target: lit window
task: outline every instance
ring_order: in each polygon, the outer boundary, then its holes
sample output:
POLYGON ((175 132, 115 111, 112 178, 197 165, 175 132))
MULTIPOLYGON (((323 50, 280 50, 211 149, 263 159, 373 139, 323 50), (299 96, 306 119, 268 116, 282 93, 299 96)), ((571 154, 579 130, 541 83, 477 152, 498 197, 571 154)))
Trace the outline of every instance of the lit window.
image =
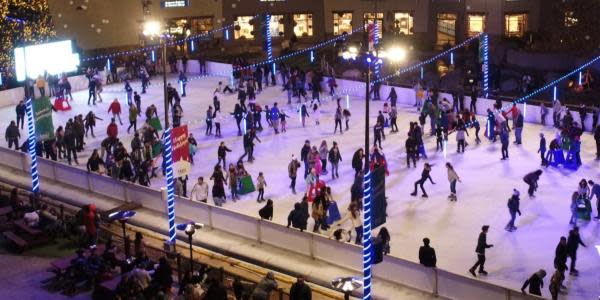
POLYGON ((352 25, 352 13, 346 12, 336 12, 334 13, 333 14, 333 31, 334 35, 350 34, 353 30, 352 25))
POLYGON ((313 23, 312 14, 295 14, 293 15, 294 25, 295 23, 294 30, 294 34, 298 37, 308 37, 313 36, 313 23))
POLYGON ((235 27, 234 38, 237 39, 254 39, 254 33, 253 35, 254 27, 250 22, 255 17, 251 16, 238 16, 236 20, 236 22, 237 26, 235 27))
POLYGON ((405 12, 398 12, 394 14, 394 27, 397 33, 405 34, 406 35, 410 35, 414 34, 413 29, 413 17, 411 13, 405 12))
POLYGON ((270 33, 272 38, 279 37, 283 37, 284 35, 284 16, 282 15, 271 15, 270 24, 269 29, 270 27, 270 33))
POLYGON ((437 41, 436 45, 439 49, 447 45, 456 45, 456 21, 457 17, 456 14, 440 13, 437 17, 437 41))
POLYGON ((368 25, 368 24, 372 24, 375 20, 375 18, 377 22, 378 36, 380 38, 382 38, 383 30, 383 22, 384 14, 382 13, 365 13, 364 16, 364 24, 366 29, 368 25))
POLYGON ((183 18, 179 19, 172 19, 169 21, 168 30, 170 34, 177 35, 183 35, 185 31, 189 24, 187 19, 183 18))
POLYGON ((480 33, 485 31, 485 26, 486 16, 482 14, 469 14, 468 17, 468 26, 467 30, 468 36, 474 36, 480 33))
POLYGON ((574 12, 572 11, 567 11, 565 12, 565 16, 564 23, 565 27, 570 27, 574 26, 578 23, 578 19, 574 16, 574 12))
POLYGON ((209 32, 213 30, 213 18, 211 17, 201 17, 197 18, 192 18, 191 21, 191 28, 192 34, 204 34, 209 32))
POLYGON ((521 13, 523 14, 505 14, 505 35, 509 37, 523 37, 527 29, 527 14, 521 13))

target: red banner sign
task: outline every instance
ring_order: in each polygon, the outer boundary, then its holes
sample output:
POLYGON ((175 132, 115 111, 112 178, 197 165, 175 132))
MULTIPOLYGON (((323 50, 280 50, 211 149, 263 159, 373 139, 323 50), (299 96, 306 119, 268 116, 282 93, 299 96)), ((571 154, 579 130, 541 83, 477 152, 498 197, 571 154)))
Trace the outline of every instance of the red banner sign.
POLYGON ((181 177, 189 174, 191 168, 189 147, 188 138, 188 129, 187 125, 183 125, 172 129, 172 134, 173 160, 173 171, 175 177, 181 177))

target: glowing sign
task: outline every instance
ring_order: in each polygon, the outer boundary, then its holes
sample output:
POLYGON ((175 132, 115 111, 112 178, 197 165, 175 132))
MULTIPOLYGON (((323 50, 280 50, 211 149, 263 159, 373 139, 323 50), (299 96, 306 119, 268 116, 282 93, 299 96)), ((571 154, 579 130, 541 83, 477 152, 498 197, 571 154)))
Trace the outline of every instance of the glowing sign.
POLYGON ((189 0, 164 0, 162 1, 161 2, 161 8, 170 8, 185 7, 189 6, 189 0))
POLYGON ((79 54, 73 53, 72 44, 70 40, 55 42, 16 48, 14 50, 16 74, 18 81, 23 81, 27 77, 32 78, 36 78, 46 72, 53 75, 76 71, 80 63, 79 54))

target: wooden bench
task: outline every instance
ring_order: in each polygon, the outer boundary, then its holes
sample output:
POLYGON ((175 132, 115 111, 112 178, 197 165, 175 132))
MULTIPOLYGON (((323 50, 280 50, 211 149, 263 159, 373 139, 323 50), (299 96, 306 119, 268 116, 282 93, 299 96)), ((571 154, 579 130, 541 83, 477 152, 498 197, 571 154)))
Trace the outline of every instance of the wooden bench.
POLYGON ((14 223, 18 228, 19 229, 25 232, 30 235, 35 236, 42 235, 43 233, 43 231, 35 228, 33 228, 27 225, 23 219, 18 220, 14 221, 14 223))
POLYGON ((20 237, 15 234, 15 233, 9 231, 7 232, 3 232, 3 236, 17 247, 18 250, 22 252, 23 251, 29 247, 29 243, 20 237))

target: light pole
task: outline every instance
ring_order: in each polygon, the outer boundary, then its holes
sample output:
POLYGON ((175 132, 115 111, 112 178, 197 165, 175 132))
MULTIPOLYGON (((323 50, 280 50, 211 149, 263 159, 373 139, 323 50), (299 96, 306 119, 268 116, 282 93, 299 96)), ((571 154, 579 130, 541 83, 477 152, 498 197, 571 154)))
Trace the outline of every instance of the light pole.
POLYGON ((181 231, 184 231, 188 237, 189 248, 190 256, 190 272, 193 272, 193 246, 192 242, 193 236, 197 230, 201 229, 205 226, 203 224, 199 223, 191 222, 187 222, 189 223, 184 223, 177 225, 177 229, 181 231))
POLYGON ((167 86, 166 63, 167 47, 167 43, 166 39, 167 37, 162 28, 162 26, 159 22, 155 21, 147 21, 144 25, 143 34, 147 37, 153 38, 158 37, 161 48, 162 53, 161 58, 163 81, 164 104, 165 124, 165 130, 169 127, 168 108, 168 95, 167 86))
MULTIPOLYGON (((406 59, 406 52, 403 48, 393 47, 387 50, 366 51, 363 55, 367 64, 366 79, 365 123, 364 171, 363 178, 363 272, 363 280, 364 288, 363 299, 367 300, 371 299, 371 268, 372 264, 371 219, 371 196, 372 192, 371 187, 370 159, 369 155, 370 141, 370 130, 369 126, 370 112, 370 93, 372 70, 372 66, 380 66, 383 62, 383 58, 398 62, 406 59)), ((357 47, 352 46, 342 53, 342 57, 347 60, 355 60, 359 55, 359 51, 357 47)))
POLYGON ((173 173, 172 144, 171 136, 172 132, 169 123, 168 111, 169 107, 168 98, 166 72, 166 52, 167 37, 162 29, 162 25, 156 21, 149 21, 144 24, 144 28, 143 35, 153 38, 159 37, 162 48, 162 56, 163 82, 164 104, 165 123, 163 137, 163 145, 164 157, 166 168, 167 190, 167 206, 169 229, 169 238, 165 245, 166 248, 170 251, 174 250, 176 236, 175 227, 175 179, 173 173))
POLYGON ((126 224, 128 220, 134 216, 135 216, 136 212, 131 210, 127 210, 125 211, 118 211, 110 214, 109 216, 109 220, 114 221, 119 221, 121 225, 123 234, 124 248, 126 258, 130 258, 130 242, 127 236, 126 231, 126 224))
POLYGON ((353 277, 340 277, 333 280, 332 280, 331 284, 334 289, 341 291, 344 293, 344 300, 349 300, 351 295, 353 291, 359 288, 363 285, 363 283, 359 278, 353 277))

